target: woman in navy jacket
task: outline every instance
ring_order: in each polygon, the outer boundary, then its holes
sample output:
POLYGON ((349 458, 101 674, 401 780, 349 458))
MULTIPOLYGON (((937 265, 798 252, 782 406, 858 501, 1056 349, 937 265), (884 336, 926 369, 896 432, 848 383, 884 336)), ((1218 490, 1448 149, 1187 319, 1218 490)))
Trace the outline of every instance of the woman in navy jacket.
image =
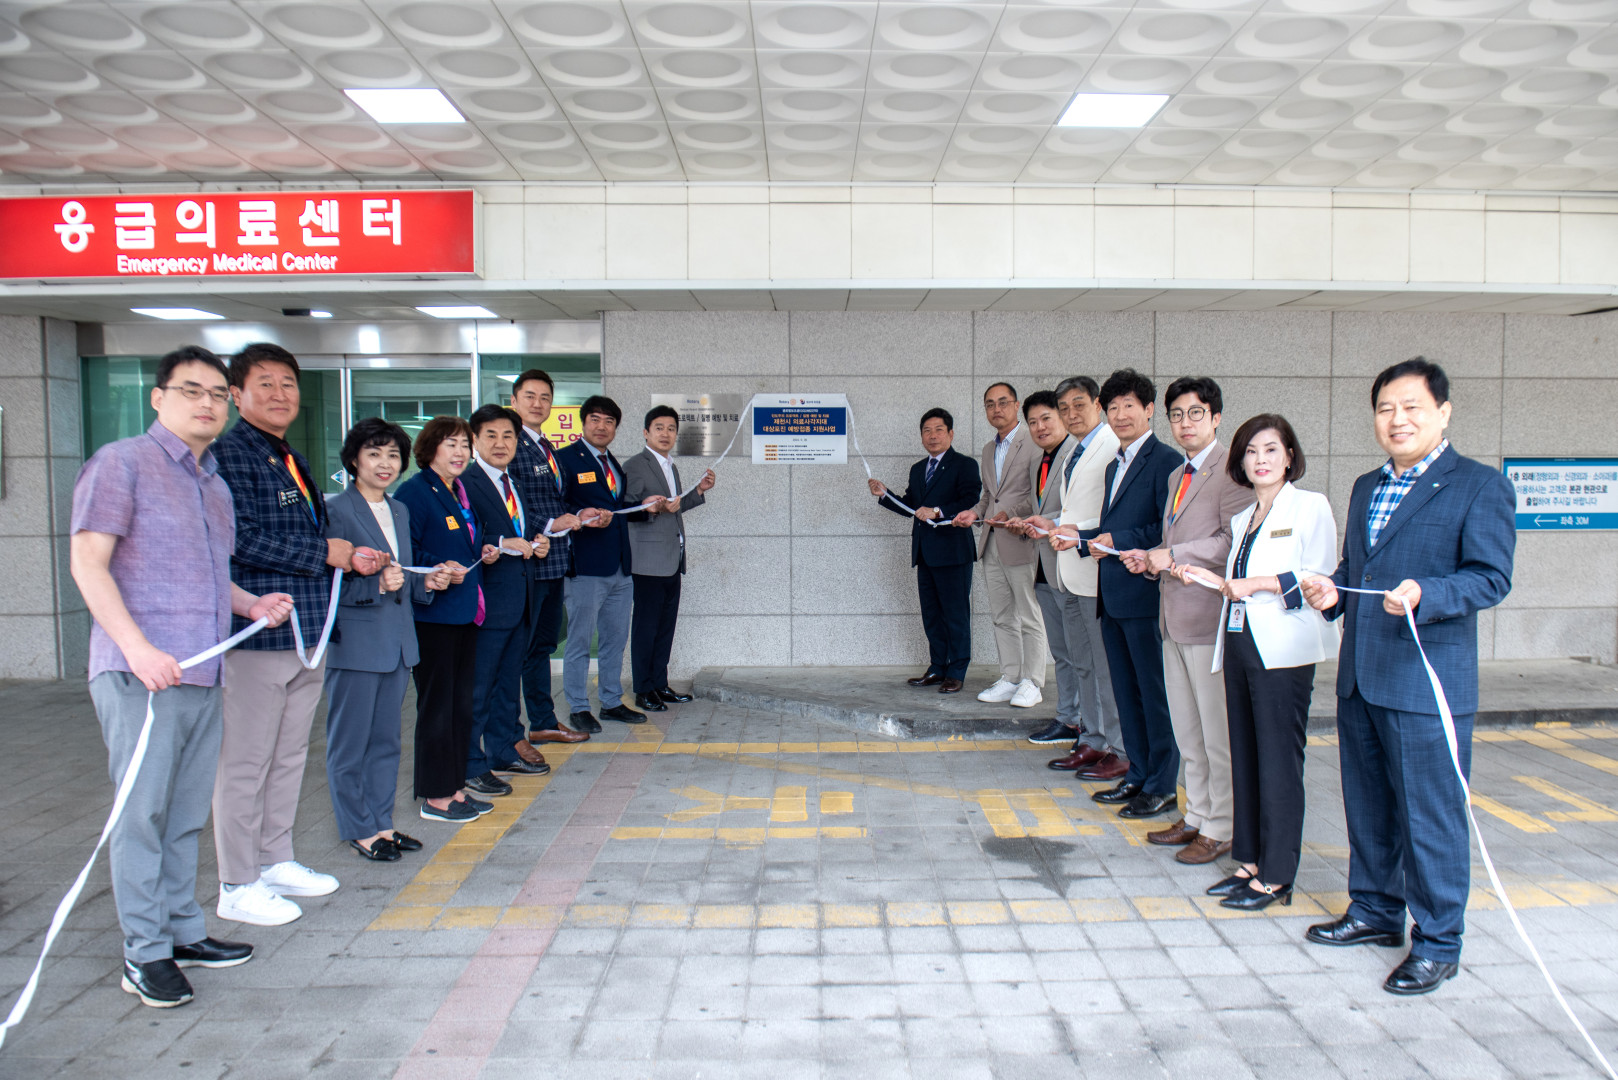
POLYGON ((421 660, 414 669, 417 698, 414 785, 416 797, 425 800, 420 811, 422 818, 465 823, 492 809, 492 805, 462 793, 473 719, 476 627, 482 620, 481 564, 485 556, 499 557, 493 546, 482 544, 460 475, 471 461, 471 428, 461 417, 439 416, 428 422, 416 439, 412 453, 420 471, 400 486, 395 498, 408 508, 412 550, 419 564, 447 567, 451 585, 428 604, 415 603, 415 626, 421 660))

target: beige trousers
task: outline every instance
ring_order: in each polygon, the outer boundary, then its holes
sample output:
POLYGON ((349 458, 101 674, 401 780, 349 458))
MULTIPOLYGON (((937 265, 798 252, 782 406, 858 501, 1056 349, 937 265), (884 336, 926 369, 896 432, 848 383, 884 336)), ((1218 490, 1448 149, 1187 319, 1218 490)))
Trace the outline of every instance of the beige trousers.
POLYGON ((1037 563, 1020 566, 1006 566, 1000 560, 995 543, 991 541, 986 548, 982 562, 985 584, 995 636, 1001 678, 1017 684, 1026 678, 1042 689, 1046 678, 1048 648, 1042 613, 1034 589, 1037 563))
POLYGON ((261 867, 293 859, 292 832, 307 755, 311 726, 323 688, 324 661, 312 671, 304 668, 293 650, 247 651, 237 649, 226 654, 223 730, 213 802, 214 832, 220 882, 237 885, 258 881, 261 867))
POLYGON ((1183 645, 1165 637, 1163 644, 1165 687, 1173 729, 1184 767, 1186 799, 1185 822, 1207 837, 1220 843, 1233 837, 1233 800, 1230 746, 1223 675, 1210 672, 1215 645, 1183 645))

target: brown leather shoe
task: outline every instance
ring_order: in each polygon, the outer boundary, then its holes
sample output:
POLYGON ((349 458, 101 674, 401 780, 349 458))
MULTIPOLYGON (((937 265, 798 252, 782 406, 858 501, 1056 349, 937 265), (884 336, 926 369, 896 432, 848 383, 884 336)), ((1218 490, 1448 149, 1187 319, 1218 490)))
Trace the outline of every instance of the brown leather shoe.
POLYGON ((515 744, 515 751, 521 760, 530 764, 546 764, 545 760, 542 754, 525 741, 520 741, 515 744))
POLYGON ((941 694, 952 694, 960 692, 963 686, 962 681, 957 679, 945 678, 940 683, 938 692, 941 694))
POLYGON ((1076 774, 1078 779, 1102 781, 1118 779, 1128 773, 1128 761, 1116 754, 1108 752, 1092 765, 1081 768, 1076 774))
POLYGON ((527 736, 527 742, 532 743, 575 743, 588 741, 590 737, 588 733, 576 731, 565 727, 559 727, 555 729, 546 729, 530 731, 527 736))
POLYGON ((1201 865, 1210 863, 1229 853, 1232 847, 1232 841, 1215 841, 1206 836, 1198 835, 1185 847, 1174 855, 1177 861, 1188 865, 1201 865))
POLYGON ((1053 770, 1064 771, 1071 771, 1081 769, 1097 762, 1105 756, 1101 751, 1089 746, 1081 746, 1066 756, 1048 762, 1048 767, 1053 770))
POLYGON ((922 676, 910 678, 906 680, 907 685, 912 687, 919 688, 937 685, 945 681, 941 674, 933 673, 927 673, 922 676))
POLYGON ((1183 817, 1169 828, 1147 833, 1146 838, 1150 843, 1165 846, 1176 846, 1192 843, 1199 835, 1199 831, 1195 828, 1188 826, 1183 817))

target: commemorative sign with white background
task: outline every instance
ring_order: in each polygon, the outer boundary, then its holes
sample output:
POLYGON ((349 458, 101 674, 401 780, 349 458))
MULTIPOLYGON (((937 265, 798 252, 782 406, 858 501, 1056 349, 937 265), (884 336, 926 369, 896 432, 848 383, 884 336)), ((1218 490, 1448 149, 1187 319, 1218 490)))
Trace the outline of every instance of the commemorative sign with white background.
POLYGON ((374 191, 210 192, 0 199, 0 279, 173 279, 324 276, 468 276, 475 273, 475 197, 472 191, 374 191))

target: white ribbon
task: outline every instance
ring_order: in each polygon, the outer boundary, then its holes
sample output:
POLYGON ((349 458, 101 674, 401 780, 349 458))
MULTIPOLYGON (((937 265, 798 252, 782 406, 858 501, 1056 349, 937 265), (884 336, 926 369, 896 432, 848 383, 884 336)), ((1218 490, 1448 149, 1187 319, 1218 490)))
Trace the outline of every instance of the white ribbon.
MULTIPOLYGON (((54 913, 32 972, 5 1022, 0 1025, 0 1048, 4 1045, 6 1034, 21 1022, 32 1003, 46 958, 82 892, 95 862, 121 817, 144 762, 155 720, 155 692, 149 691, 145 718, 131 757, 117 789, 109 815, 92 853, 54 913)), ((338 603, 338 587, 343 571, 339 568, 334 571, 331 601, 326 622, 312 660, 306 659, 295 607, 290 614, 299 660, 308 670, 318 666, 328 644, 338 603)), ((178 663, 182 670, 196 666, 220 655, 256 634, 268 625, 266 618, 260 618, 224 641, 178 663)))

